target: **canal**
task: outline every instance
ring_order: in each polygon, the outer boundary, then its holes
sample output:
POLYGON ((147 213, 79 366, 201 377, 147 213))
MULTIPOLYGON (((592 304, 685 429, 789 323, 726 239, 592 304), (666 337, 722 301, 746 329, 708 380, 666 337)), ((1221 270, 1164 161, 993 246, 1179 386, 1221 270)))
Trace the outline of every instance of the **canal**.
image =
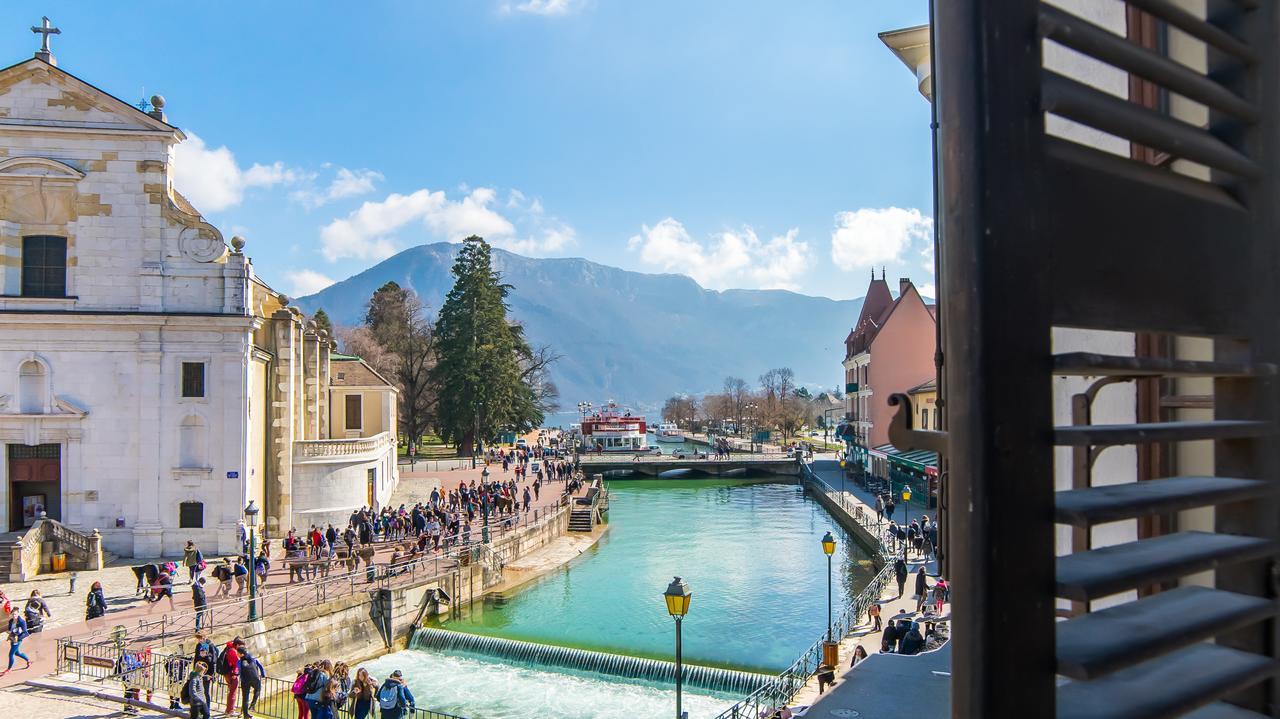
MULTIPOLYGON (((826 629, 827 561, 818 541, 829 530, 841 540, 831 569, 838 610, 875 575, 871 555, 855 544, 824 510, 786 477, 761 479, 611 479, 610 529, 601 542, 561 569, 543 577, 510 597, 489 600, 442 626, 455 631, 650 658, 672 658, 674 627, 660 595, 675 574, 684 577, 693 592, 691 609, 684 623, 684 660, 696 664, 769 673, 783 670, 826 629)), ((568 719, 661 716, 650 712, 670 706, 670 687, 606 676, 510 664, 475 654, 409 650, 378 659, 369 666, 379 676, 401 667, 414 689, 427 693, 421 703, 480 719, 552 715, 568 719)), ((687 704, 692 718, 710 717, 731 703, 732 697, 696 693, 687 704)))

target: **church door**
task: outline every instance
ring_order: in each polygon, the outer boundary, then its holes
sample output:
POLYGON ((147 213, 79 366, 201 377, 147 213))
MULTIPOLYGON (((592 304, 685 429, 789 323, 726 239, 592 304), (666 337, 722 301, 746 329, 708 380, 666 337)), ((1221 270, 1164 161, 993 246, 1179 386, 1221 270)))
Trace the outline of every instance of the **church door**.
POLYGON ((7 444, 9 487, 9 531, 18 531, 30 526, 43 514, 52 519, 61 519, 60 486, 61 444, 26 445, 7 444))

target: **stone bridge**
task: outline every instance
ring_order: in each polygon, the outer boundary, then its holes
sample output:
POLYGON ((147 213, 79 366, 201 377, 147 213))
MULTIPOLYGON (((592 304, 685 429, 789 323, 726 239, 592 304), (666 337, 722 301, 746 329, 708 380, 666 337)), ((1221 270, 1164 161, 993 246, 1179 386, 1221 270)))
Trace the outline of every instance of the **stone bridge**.
POLYGON ((657 476, 673 470, 688 470, 712 476, 743 475, 752 473, 798 475, 800 471, 797 460, 785 454, 731 455, 727 458, 708 457, 701 455, 697 458, 687 457, 621 453, 617 454, 584 454, 579 457, 581 469, 588 476, 598 473, 627 471, 652 476, 657 476))

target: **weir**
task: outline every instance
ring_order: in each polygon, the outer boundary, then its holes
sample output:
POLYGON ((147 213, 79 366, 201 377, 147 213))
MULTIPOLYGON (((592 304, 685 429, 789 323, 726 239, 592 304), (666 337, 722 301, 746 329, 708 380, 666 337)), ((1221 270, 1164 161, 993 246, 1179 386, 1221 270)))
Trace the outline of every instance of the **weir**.
MULTIPOLYGON (((500 659, 532 667, 552 667, 597 673, 617 677, 664 683, 675 683, 675 666, 672 662, 465 633, 435 628, 421 628, 410 639, 410 648, 442 650, 500 659)), ((749 694, 773 679, 770 675, 695 665, 683 664, 684 685, 713 691, 742 695, 749 694)))

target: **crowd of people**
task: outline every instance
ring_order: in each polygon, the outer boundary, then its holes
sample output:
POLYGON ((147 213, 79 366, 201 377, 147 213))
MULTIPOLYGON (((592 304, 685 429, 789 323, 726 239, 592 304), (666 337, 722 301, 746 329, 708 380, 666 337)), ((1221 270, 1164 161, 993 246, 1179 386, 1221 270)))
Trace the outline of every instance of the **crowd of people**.
MULTIPOLYGON (((306 531, 290 529, 277 546, 283 549, 282 563, 291 584, 329 576, 334 569, 354 573, 363 562, 366 580, 373 583, 379 574, 373 563, 378 545, 393 545, 386 574, 395 574, 404 563, 434 554, 488 539, 488 531, 514 528, 520 517, 530 512, 550 483, 562 483, 563 492, 574 493, 583 485, 571 460, 558 450, 540 445, 487 449, 481 478, 433 489, 427 501, 377 509, 366 506, 351 512, 345 527, 312 524, 306 531)), ((272 540, 251 546, 249 529, 241 522, 237 529, 240 555, 220 558, 207 557, 194 540, 187 541, 180 559, 133 567, 137 580, 136 593, 153 607, 167 600, 170 611, 176 609, 174 589, 181 581, 180 572, 187 576, 197 629, 208 625, 211 599, 243 597, 254 581, 260 593, 272 577, 272 540)), ((86 620, 92 622, 106 615, 107 603, 101 583, 94 582, 86 598, 86 620)), ((22 626, 10 635, 22 636, 22 626)), ((33 624, 32 617, 26 617, 27 628, 33 624)))
MULTIPOLYGON (((185 706, 190 719, 209 719, 213 715, 252 717, 264 692, 289 690, 296 705, 297 719, 334 719, 339 711, 356 719, 400 719, 415 709, 415 697, 398 669, 380 683, 364 668, 354 669, 344 662, 334 662, 327 659, 311 663, 298 670, 292 684, 281 683, 269 688, 263 664, 241 637, 235 637, 218 648, 205 633, 196 632, 190 653, 180 653, 168 657, 154 656, 149 649, 122 652, 113 668, 123 685, 125 700, 152 702, 156 691, 168 691, 169 709, 180 710, 185 706)), ((126 713, 136 713, 136 706, 126 703, 126 713)))

